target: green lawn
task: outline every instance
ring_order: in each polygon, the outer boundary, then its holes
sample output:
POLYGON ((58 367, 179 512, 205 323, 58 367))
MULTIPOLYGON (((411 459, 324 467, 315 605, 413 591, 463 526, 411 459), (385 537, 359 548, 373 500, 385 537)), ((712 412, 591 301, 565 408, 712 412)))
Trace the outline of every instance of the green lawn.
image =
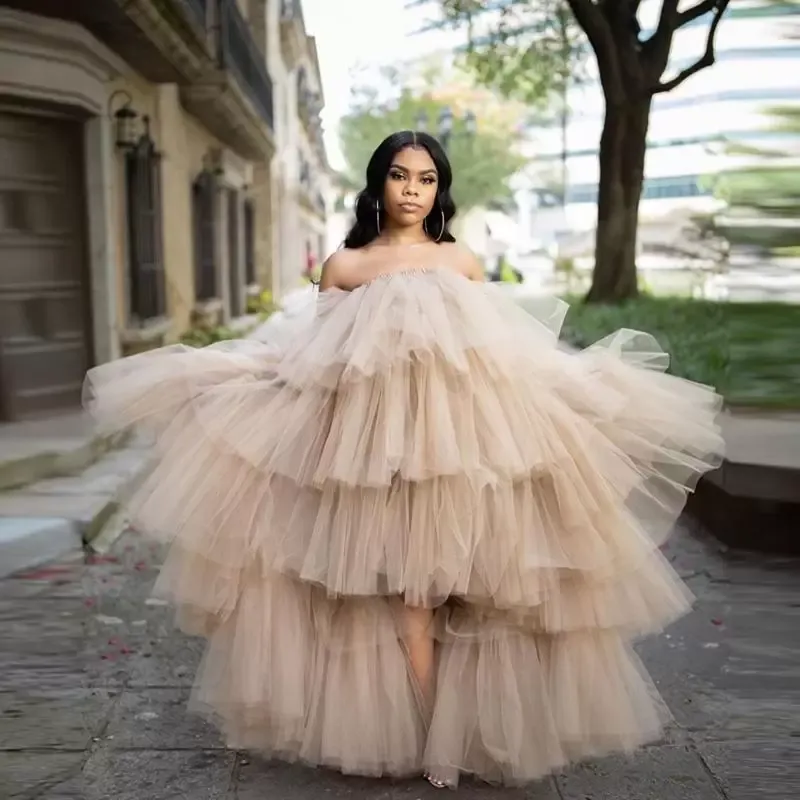
POLYGON ((800 409, 800 306, 765 303, 721 303, 683 298, 645 296, 618 306, 585 305, 579 299, 569 298, 571 305, 562 334, 565 340, 578 347, 584 347, 619 328, 632 328, 652 333, 671 357, 670 370, 673 374, 716 387, 729 405, 787 409, 800 409))

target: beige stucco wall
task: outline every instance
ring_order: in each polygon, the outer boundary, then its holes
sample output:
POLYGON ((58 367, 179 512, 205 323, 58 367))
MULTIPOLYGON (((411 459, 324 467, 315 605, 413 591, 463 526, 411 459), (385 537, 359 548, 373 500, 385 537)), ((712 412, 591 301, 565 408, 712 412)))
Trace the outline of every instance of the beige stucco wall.
POLYGON ((178 332, 185 331, 190 325, 195 296, 194 281, 194 262, 191 203, 192 184, 203 168, 204 159, 211 150, 220 146, 219 142, 181 107, 176 85, 159 87, 160 145, 163 149, 162 176, 164 219, 164 254, 167 278, 167 293, 170 312, 178 332))
MULTIPOLYGON (((191 210, 191 186, 204 164, 204 159, 209 152, 220 147, 220 142, 182 108, 177 85, 153 85, 137 77, 129 77, 117 82, 112 90, 123 89, 131 94, 133 108, 141 115, 150 117, 151 133, 162 158, 163 241, 168 313, 173 323, 169 338, 176 339, 190 327, 194 300, 194 263, 191 210)), ((120 319, 127 320, 127 238, 125 186, 122 155, 118 153, 116 168, 116 215, 118 230, 117 268, 119 276, 118 303, 120 319)))

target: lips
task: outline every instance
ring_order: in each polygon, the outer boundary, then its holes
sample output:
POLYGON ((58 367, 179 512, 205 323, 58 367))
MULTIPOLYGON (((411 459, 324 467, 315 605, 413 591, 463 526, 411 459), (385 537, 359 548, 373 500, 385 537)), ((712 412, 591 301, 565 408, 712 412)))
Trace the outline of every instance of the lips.
POLYGON ((421 206, 411 203, 403 203, 399 205, 401 209, 407 211, 416 211, 420 210, 421 206))

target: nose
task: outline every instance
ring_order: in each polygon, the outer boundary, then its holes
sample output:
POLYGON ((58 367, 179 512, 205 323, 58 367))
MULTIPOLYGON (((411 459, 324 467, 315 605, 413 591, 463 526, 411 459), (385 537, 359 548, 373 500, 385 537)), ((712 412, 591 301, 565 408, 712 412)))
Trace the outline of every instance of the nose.
POLYGON ((415 184, 410 181, 405 184, 404 190, 404 195, 411 196, 418 196, 418 191, 415 184))

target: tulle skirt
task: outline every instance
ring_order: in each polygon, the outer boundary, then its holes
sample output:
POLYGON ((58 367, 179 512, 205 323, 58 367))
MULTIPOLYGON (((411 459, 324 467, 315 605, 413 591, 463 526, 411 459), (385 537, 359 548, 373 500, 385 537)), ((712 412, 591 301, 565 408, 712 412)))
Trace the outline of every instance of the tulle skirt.
POLYGON ((219 722, 233 745, 367 775, 409 775, 427 768, 454 783, 463 771, 506 784, 527 782, 576 759, 634 747, 658 737, 669 714, 629 645, 636 636, 660 630, 690 607, 691 596, 658 550, 699 475, 718 464, 723 445, 714 420, 720 402, 713 390, 665 375, 666 359, 650 336, 626 330, 575 356, 558 349, 557 338, 563 307, 528 315, 499 292, 440 270, 416 270, 373 281, 351 293, 328 291, 279 338, 219 344, 199 351, 176 345, 97 368, 87 377, 86 405, 106 428, 146 427, 157 437, 153 467, 128 504, 136 528, 171 544, 156 589, 175 603, 182 628, 209 639, 191 704, 219 722), (432 608, 438 658, 435 702, 426 703, 410 669, 399 622, 405 606, 432 608))

